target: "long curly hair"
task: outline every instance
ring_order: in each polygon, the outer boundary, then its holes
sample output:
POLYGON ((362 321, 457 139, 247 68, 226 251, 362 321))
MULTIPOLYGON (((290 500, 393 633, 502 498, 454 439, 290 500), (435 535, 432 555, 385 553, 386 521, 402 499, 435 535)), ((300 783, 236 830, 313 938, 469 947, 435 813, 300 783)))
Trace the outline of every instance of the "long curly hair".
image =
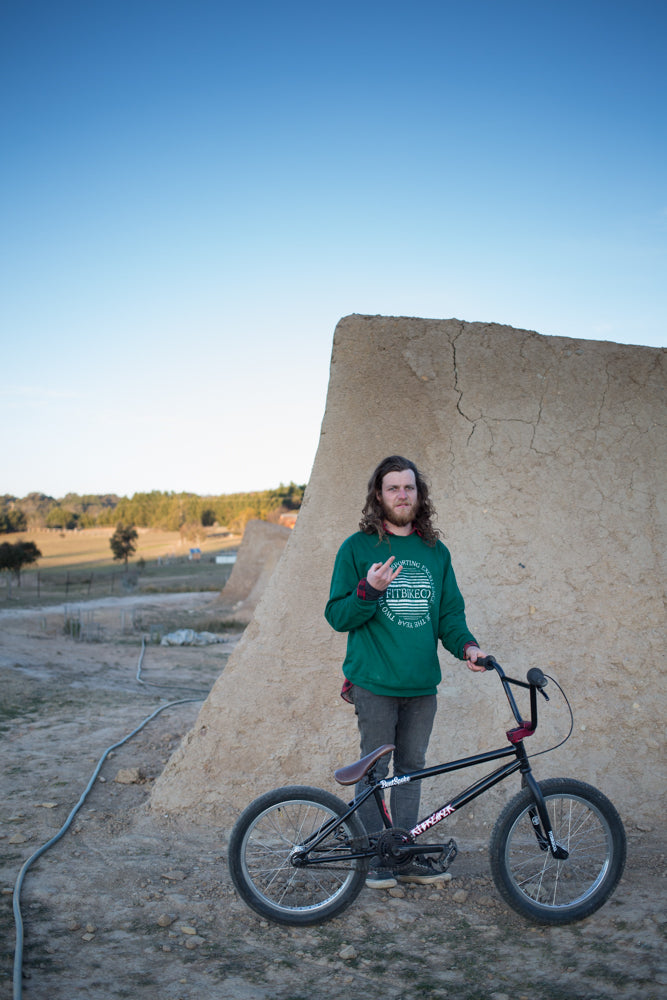
POLYGON ((376 533, 381 541, 386 536, 382 503, 378 496, 382 489, 383 478, 387 473, 411 470, 414 474, 417 488, 418 502, 417 512, 414 522, 414 527, 426 543, 433 546, 440 535, 440 531, 431 523, 437 516, 430 498, 428 484, 413 462, 400 456, 394 455, 386 458, 378 464, 368 483, 368 491, 358 530, 368 534, 376 533))

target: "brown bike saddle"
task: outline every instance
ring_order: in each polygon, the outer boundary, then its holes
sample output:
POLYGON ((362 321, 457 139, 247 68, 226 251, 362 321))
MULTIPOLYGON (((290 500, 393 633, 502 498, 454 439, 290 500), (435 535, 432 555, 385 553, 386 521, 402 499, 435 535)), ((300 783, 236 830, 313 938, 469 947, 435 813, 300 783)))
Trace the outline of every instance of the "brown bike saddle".
POLYGON ((356 762, 338 769, 334 773, 335 780, 342 785, 350 785, 355 784, 361 780, 381 757, 392 752, 396 746, 389 744, 385 744, 374 750, 356 762))

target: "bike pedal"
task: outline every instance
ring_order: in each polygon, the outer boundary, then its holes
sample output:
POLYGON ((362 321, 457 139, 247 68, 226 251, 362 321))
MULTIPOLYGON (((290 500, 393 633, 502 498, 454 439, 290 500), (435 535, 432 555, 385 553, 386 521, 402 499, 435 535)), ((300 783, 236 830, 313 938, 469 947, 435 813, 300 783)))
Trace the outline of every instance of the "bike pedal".
POLYGON ((458 848, 456 842, 451 838, 447 845, 446 854, 444 861, 448 865, 454 860, 458 853, 458 848))
POLYGON ((447 871, 448 867, 454 860, 458 853, 458 848, 456 842, 451 838, 441 851, 439 855, 434 860, 435 865, 443 872, 447 871))

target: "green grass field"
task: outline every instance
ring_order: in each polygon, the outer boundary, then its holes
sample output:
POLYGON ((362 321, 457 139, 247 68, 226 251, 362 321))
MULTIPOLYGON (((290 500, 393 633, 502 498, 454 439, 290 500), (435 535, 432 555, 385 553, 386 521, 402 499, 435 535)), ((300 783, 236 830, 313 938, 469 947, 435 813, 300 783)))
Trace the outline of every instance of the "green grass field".
POLYGON ((35 565, 24 570, 21 575, 21 587, 17 586, 14 577, 4 572, 0 578, 0 607, 24 607, 73 599, 78 601, 128 593, 151 593, 197 591, 220 591, 229 577, 232 564, 216 564, 214 556, 237 550, 241 539, 237 536, 230 536, 214 528, 208 529, 204 539, 195 543, 181 538, 180 533, 138 528, 137 549, 125 572, 124 564, 114 561, 109 543, 114 528, 93 528, 70 532, 48 531, 26 532, 3 536, 3 540, 14 543, 20 539, 34 542, 42 555, 35 565), (202 552, 197 558, 190 558, 190 548, 197 546, 202 552))

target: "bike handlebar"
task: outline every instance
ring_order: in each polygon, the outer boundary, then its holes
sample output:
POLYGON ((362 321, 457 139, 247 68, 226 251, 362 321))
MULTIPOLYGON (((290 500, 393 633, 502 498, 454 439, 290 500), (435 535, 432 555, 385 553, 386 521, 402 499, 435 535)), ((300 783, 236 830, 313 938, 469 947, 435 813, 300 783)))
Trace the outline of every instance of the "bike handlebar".
POLYGON ((531 667, 527 673, 527 683, 506 676, 502 668, 492 655, 484 657, 477 657, 476 663, 482 666, 487 670, 495 670, 498 674, 514 716, 520 727, 524 727, 528 730, 533 731, 537 728, 537 718, 536 693, 538 689, 545 699, 549 700, 544 688, 549 682, 539 667, 531 667), (530 689, 531 719, 529 723, 523 721, 510 687, 511 684, 530 689))
MULTIPOLYGON (((540 689, 544 688, 549 682, 539 667, 531 667, 527 673, 528 684, 540 689)), ((496 670, 502 679, 506 679, 504 672, 494 657, 490 655, 485 657, 477 657, 476 664, 483 666, 487 670, 496 670)), ((524 682, 514 681, 507 677, 508 682, 521 684, 524 682)))

